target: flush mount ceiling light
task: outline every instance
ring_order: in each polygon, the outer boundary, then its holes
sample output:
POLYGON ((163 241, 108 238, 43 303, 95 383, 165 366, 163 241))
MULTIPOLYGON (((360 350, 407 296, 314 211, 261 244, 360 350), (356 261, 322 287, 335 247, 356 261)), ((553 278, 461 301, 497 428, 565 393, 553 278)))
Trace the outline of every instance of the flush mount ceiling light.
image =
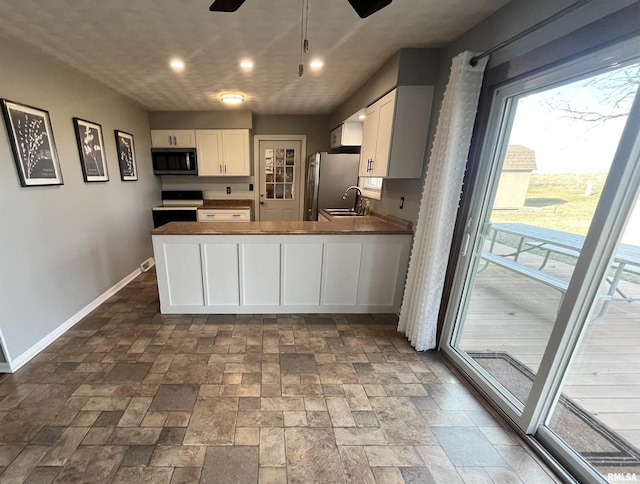
POLYGON ((179 72, 183 71, 185 67, 184 61, 181 60, 181 59, 175 58, 170 60, 170 66, 174 71, 179 72))
POLYGON ((252 60, 247 59, 240 61, 240 66, 243 70, 248 71, 252 70, 254 66, 254 64, 252 60))
POLYGON ((318 70, 322 68, 324 64, 324 63, 322 60, 318 59, 314 59, 309 64, 311 69, 318 70))
POLYGON ((366 117, 366 115, 364 114, 360 114, 358 117, 359 120, 364 120, 366 117))
POLYGON ((244 97, 242 94, 232 93, 225 93, 221 95, 221 99, 223 103, 235 105, 233 104, 240 104, 244 101, 244 97))

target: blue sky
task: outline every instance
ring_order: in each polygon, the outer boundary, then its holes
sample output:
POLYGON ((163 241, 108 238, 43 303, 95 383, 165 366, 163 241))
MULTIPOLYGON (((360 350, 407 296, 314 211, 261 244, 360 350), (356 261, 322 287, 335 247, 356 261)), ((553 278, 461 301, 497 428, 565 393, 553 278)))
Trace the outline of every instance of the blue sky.
MULTIPOLYGON (((607 172, 615 153, 626 119, 622 118, 612 119, 602 123, 597 123, 573 119, 563 112, 550 107, 566 101, 574 109, 607 113, 612 111, 612 106, 603 99, 608 91, 605 87, 611 74, 609 73, 593 77, 598 81, 594 85, 584 86, 584 80, 524 97, 518 101, 516 116, 510 139, 510 144, 521 144, 535 150, 539 173, 607 172)), ((618 72, 628 69, 623 67, 618 72)))

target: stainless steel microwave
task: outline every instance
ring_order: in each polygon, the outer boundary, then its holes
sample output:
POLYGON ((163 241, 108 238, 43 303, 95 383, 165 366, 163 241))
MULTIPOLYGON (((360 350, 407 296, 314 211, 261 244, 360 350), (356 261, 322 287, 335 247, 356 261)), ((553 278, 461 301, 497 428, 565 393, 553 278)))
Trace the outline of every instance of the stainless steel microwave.
POLYGON ((197 158, 195 148, 157 148, 151 150, 154 174, 161 175, 197 175, 197 158))

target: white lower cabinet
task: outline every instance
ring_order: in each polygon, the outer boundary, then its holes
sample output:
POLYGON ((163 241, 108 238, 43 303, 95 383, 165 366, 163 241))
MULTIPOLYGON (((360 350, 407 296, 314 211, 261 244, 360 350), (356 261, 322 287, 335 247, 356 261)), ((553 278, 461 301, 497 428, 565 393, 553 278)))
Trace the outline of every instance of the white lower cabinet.
POLYGON ((229 243, 216 244, 206 243, 202 245, 203 263, 202 261, 203 272, 203 279, 205 286, 205 298, 204 305, 211 306, 231 306, 236 307, 240 305, 239 290, 239 266, 238 245, 229 243))
POLYGON ((261 306, 280 306, 280 245, 276 243, 244 243, 240 245, 241 258, 241 283, 242 305, 246 307, 261 306))
POLYGON ((329 235, 262 235, 153 235, 153 241, 161 309, 162 313, 367 313, 394 313, 399 311, 402 298, 411 242, 411 234, 329 235))
POLYGON ((325 244, 325 258, 322 291, 322 304, 330 306, 355 306, 357 302, 357 297, 359 282, 360 264, 362 248, 362 243, 351 243, 345 241, 343 242, 333 242, 325 244))
POLYGON ((397 285, 399 275, 397 269, 402 259, 404 248, 400 240, 384 239, 375 244, 364 244, 360 261, 360 281, 358 295, 358 304, 368 306, 388 306, 394 304, 394 290, 397 285))
POLYGON ((164 273, 166 280, 165 298, 170 306, 178 308, 204 305, 203 290, 203 282, 201 269, 202 265, 200 247, 196 240, 190 243, 165 244, 162 248, 165 269, 164 273))
POLYGON ((323 253, 323 243, 284 243, 283 248, 282 281, 283 289, 283 306, 318 306, 320 302, 320 293, 322 273, 323 253))

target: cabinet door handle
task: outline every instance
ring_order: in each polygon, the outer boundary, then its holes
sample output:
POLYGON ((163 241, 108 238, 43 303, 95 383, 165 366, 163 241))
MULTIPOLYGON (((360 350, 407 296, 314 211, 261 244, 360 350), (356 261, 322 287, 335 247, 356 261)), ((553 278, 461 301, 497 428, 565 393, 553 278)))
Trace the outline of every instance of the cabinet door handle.
POLYGON ((371 172, 375 171, 374 170, 374 161, 372 158, 371 163, 371 172))
POLYGON ((240 214, 232 214, 233 217, 239 217, 242 215, 240 214))
POLYGON ((224 164, 224 172, 226 175, 227 169, 226 164, 224 164))
POLYGON ((172 142, 172 138, 169 134, 168 138, 170 146, 171 145, 173 144, 172 142))
POLYGON ((220 164, 219 167, 219 173, 222 173, 222 164, 220 164))

